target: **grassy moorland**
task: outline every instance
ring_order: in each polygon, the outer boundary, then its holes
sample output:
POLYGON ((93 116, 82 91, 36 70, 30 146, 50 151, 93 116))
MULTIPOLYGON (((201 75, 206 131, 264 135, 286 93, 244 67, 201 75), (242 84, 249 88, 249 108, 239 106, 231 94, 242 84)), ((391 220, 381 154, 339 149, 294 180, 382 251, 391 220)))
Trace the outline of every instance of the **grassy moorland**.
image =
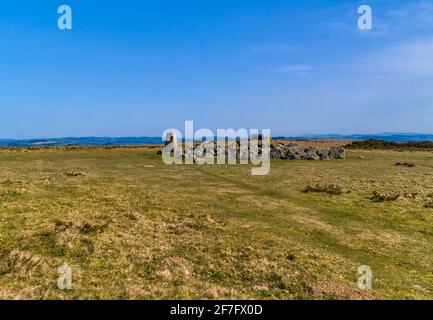
POLYGON ((270 175, 264 177, 252 176, 248 166, 165 166, 153 149, 130 148, 108 149, 98 148, 69 150, 44 149, 38 150, 0 150, 0 299, 215 299, 342 299, 433 298, 433 207, 433 152, 364 151, 349 150, 347 159, 324 162, 294 161, 273 161, 270 175), (357 289, 357 268, 361 265, 370 265, 374 273, 373 291, 357 289), (73 267, 73 289, 64 291, 57 288, 58 267, 66 262, 73 267), (327 191, 325 184, 332 184, 342 194, 329 194, 325 192, 302 192, 310 185, 310 191, 327 191), (396 162, 416 164, 395 166, 396 162))

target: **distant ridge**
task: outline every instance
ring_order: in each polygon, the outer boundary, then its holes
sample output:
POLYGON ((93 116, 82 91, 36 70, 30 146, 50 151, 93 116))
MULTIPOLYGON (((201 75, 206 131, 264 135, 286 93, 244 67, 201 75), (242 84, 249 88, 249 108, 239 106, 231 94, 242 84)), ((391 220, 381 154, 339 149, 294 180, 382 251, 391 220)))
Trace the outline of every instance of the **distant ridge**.
MULTIPOLYGON (((64 146, 68 145, 89 146, 110 146, 127 145, 162 144, 162 137, 74 137, 68 138, 38 139, 25 139, 21 140, 9 139, 0 139, 0 147, 12 147, 45 146, 64 146)), ((363 140, 367 140, 371 139, 382 140, 392 142, 414 142, 433 141, 433 134, 401 133, 383 133, 379 134, 357 134, 349 135, 327 134, 312 134, 297 136, 286 137, 282 136, 278 137, 274 137, 274 139, 285 140, 297 140, 320 139, 340 139, 363 140)))
POLYGON ((123 137, 119 138, 107 137, 78 137, 76 138, 65 138, 43 139, 25 139, 21 140, 7 139, 0 139, 0 146, 5 147, 14 147, 43 146, 64 146, 68 145, 89 146, 105 146, 128 145, 153 144, 162 144, 162 137, 123 137))
POLYGON ((326 134, 312 134, 299 136, 289 137, 279 137, 279 139, 285 139, 289 140, 294 139, 339 139, 364 140, 374 139, 375 140, 381 140, 391 142, 402 142, 400 143, 409 142, 414 142, 433 141, 433 134, 402 133, 382 133, 380 134, 356 134, 348 135, 326 134))

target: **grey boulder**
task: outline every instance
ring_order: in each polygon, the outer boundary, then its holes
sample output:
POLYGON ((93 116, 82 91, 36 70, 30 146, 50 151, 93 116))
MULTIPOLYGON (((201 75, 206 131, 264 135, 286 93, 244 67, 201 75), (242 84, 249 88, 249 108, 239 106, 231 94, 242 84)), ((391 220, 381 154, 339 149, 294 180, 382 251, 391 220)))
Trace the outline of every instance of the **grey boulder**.
POLYGON ((329 152, 329 156, 333 159, 344 159, 345 157, 345 149, 342 147, 332 147, 329 152))

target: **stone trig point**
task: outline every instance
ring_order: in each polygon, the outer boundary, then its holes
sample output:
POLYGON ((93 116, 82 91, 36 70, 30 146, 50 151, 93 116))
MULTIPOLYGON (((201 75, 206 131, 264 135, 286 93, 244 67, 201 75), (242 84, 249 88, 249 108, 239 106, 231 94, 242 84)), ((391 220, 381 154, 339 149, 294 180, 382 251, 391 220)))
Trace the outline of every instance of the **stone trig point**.
POLYGON ((165 145, 166 146, 172 143, 173 148, 177 148, 178 146, 177 136, 176 132, 168 132, 167 134, 166 132, 165 145))

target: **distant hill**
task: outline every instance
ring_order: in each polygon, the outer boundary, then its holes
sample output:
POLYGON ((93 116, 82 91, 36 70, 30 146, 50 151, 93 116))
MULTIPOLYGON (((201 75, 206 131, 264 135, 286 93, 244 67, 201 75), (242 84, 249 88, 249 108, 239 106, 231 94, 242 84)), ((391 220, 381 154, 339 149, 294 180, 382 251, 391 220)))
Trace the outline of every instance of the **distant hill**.
MULTIPOLYGON (((161 137, 123 137, 119 138, 107 137, 77 137, 75 138, 34 139, 17 140, 9 139, 0 139, 0 146, 5 147, 13 147, 44 146, 64 146, 68 145, 89 146, 107 146, 130 145, 153 144, 161 144, 162 140, 161 137)), ((274 139, 283 140, 300 140, 323 139, 339 139, 362 140, 381 140, 391 142, 412 142, 433 141, 433 134, 401 133, 382 133, 380 134, 365 134, 343 135, 329 134, 307 135, 287 137, 274 137, 274 139)))
POLYGON ((402 133, 382 133, 380 134, 364 134, 342 135, 328 134, 310 135, 306 135, 291 137, 284 137, 284 139, 292 140, 293 139, 340 139, 363 140, 381 140, 391 142, 414 142, 433 141, 433 134, 402 133))
POLYGON ((25 147, 32 146, 64 146, 68 145, 89 146, 106 146, 129 145, 152 144, 161 144, 162 142, 161 137, 124 137, 120 138, 104 137, 80 137, 78 138, 67 138, 45 139, 32 139, 20 140, 4 139, 0 139, 0 146, 7 147, 17 147, 21 146, 25 147))

